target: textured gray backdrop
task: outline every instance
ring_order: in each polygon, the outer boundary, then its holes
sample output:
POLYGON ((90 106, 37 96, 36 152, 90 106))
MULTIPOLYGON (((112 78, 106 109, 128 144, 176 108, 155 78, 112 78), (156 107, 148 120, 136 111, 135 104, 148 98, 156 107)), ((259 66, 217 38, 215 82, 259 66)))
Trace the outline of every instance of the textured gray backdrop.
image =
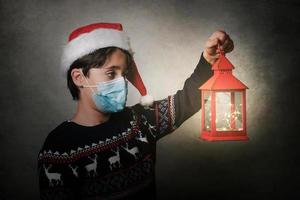
MULTIPOLYGON (((157 156, 157 186, 159 199, 210 199, 214 198, 251 199, 269 199, 273 197, 287 198, 296 195, 299 199, 299 158, 296 147, 299 143, 299 110, 298 101, 300 85, 299 80, 299 35, 296 31, 299 26, 299 4, 295 1, 174 1, 21 1, 0 0, 0 63, 1 88, 0 109, 0 199, 38 199, 38 187, 36 165, 37 154, 47 134, 60 123, 73 115, 76 105, 72 100, 66 85, 66 81, 59 71, 59 61, 63 46, 70 31, 79 26, 101 21, 122 23, 131 40, 140 72, 149 91, 156 99, 160 99, 181 89, 185 80, 192 72, 198 61, 206 40, 215 30, 223 29, 231 36, 235 43, 235 50, 227 56, 236 67, 234 74, 250 88, 247 92, 247 125, 250 142, 223 142, 209 143, 198 139, 200 128, 200 111, 189 119, 176 131, 159 142, 157 156)), ((128 105, 136 104, 139 96, 135 88, 130 87, 128 105)))

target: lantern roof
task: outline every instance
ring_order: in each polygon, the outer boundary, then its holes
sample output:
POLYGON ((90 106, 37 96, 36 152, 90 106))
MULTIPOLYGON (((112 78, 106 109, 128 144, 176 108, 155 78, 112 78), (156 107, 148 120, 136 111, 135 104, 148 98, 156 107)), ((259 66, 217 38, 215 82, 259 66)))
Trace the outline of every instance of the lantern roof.
POLYGON ((214 69, 214 75, 198 89, 205 90, 229 90, 233 89, 235 90, 248 89, 248 87, 239 80, 232 74, 232 69, 233 71, 234 67, 229 60, 225 57, 224 53, 221 53, 219 59, 213 64, 212 69, 213 71, 214 69))
POLYGON ((225 73, 225 72, 223 73, 217 73, 212 76, 214 77, 212 77, 199 88, 202 90, 229 90, 234 89, 238 90, 243 89, 247 89, 249 88, 245 85, 243 83, 230 73, 225 73))
POLYGON ((213 64, 212 69, 212 70, 216 71, 217 70, 233 70, 234 68, 233 64, 226 58, 224 53, 222 52, 221 51, 219 59, 213 64))

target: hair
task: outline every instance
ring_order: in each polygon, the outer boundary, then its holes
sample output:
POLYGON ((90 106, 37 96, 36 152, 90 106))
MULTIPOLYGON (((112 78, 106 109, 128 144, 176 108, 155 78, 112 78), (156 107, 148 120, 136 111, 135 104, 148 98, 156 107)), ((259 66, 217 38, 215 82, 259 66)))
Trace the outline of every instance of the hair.
POLYGON ((71 74, 71 71, 75 68, 82 69, 83 74, 87 77, 89 77, 89 70, 92 68, 101 68, 109 57, 118 49, 122 51, 125 54, 126 58, 126 63, 129 70, 133 60, 133 58, 131 54, 126 50, 116 47, 107 47, 105 48, 101 48, 76 60, 71 64, 69 70, 68 68, 67 77, 67 85, 69 89, 72 96, 73 100, 79 100, 79 95, 80 91, 73 81, 71 74))

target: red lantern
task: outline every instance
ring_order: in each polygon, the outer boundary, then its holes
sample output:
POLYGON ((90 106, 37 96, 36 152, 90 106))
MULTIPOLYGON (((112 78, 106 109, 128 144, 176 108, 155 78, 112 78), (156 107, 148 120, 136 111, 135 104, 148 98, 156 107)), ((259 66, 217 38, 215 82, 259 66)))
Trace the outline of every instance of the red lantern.
POLYGON ((224 52, 221 51, 219 59, 213 64, 212 69, 214 71, 214 75, 205 83, 199 88, 201 90, 202 98, 202 126, 200 136, 203 139, 209 141, 241 140, 248 140, 246 129, 246 91, 247 87, 232 74, 234 67, 225 56, 224 52))

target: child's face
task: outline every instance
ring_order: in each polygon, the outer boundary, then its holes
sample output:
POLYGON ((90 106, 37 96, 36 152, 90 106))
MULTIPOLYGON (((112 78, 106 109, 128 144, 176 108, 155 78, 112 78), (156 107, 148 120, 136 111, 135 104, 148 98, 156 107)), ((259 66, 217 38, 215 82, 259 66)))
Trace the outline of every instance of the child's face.
POLYGON ((106 61, 102 67, 98 68, 91 68, 89 71, 89 78, 87 78, 90 84, 96 84, 99 82, 103 82, 112 80, 120 77, 125 75, 126 73, 127 68, 126 57, 124 53, 121 50, 117 49, 106 61))
MULTIPOLYGON (((104 65, 99 68, 91 68, 89 71, 89 77, 84 77, 87 79, 81 78, 81 84, 97 85, 98 82, 104 82, 108 81, 113 80, 122 76, 125 76, 127 72, 127 67, 126 56, 121 50, 117 49, 110 57, 109 56, 104 64, 104 65)), ((96 88, 92 88, 92 90, 88 89, 82 89, 81 87, 80 92, 80 96, 84 98, 87 97, 91 100, 92 91, 93 89, 95 93, 96 92, 96 88)), ((83 76, 83 73, 80 74, 83 76)))

